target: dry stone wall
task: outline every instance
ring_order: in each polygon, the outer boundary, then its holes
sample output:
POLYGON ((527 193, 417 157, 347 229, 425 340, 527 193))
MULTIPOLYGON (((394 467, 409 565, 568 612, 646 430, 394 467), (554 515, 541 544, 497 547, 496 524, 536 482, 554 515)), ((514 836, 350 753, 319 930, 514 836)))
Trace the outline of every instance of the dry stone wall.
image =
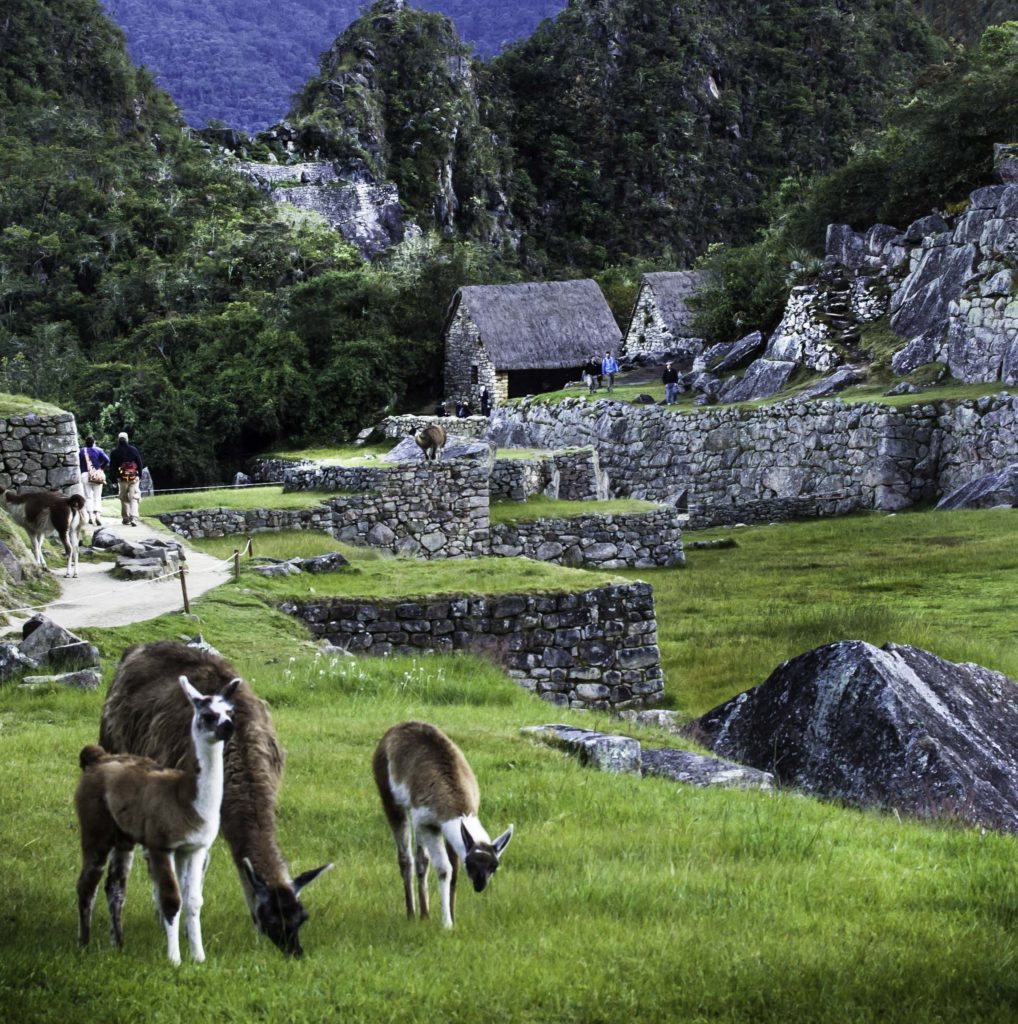
POLYGON ((31 413, 0 418, 0 450, 2 457, 0 464, 0 488, 36 488, 68 490, 80 485, 77 429, 72 413, 62 412, 47 416, 31 413))
POLYGON ((352 653, 383 655, 462 650, 488 655, 503 667, 518 684, 557 705, 577 708, 614 709, 658 703, 664 692, 652 588, 641 582, 560 594, 509 594, 490 597, 466 596, 415 601, 362 601, 340 600, 285 604, 283 609, 304 621, 313 635, 352 653))
MULTIPOLYGON (((898 409, 875 404, 845 405, 837 401, 789 402, 754 410, 714 407, 686 416, 660 407, 568 399, 555 406, 526 401, 494 411, 491 435, 496 444, 558 448, 573 445, 593 445, 611 480, 613 496, 630 496, 689 506, 690 514, 709 520, 717 514, 738 511, 761 499, 811 498, 816 501, 816 515, 841 514, 859 509, 895 510, 936 497, 987 472, 1003 468, 1018 457, 1018 398, 1004 395, 959 403, 931 402, 898 409)), ((740 512, 739 521, 753 521, 740 512)))
POLYGON ((576 567, 610 569, 628 567, 645 568, 683 564, 684 558, 681 537, 683 520, 675 508, 666 507, 646 514, 592 515, 555 519, 551 518, 509 523, 492 523, 491 528, 491 550, 494 555, 519 556, 576 567))

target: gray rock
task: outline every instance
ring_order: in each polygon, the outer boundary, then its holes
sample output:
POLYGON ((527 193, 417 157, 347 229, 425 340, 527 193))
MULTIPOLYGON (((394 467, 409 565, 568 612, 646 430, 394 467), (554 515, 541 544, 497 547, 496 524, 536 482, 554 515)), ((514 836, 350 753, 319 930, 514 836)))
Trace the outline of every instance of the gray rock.
POLYGON ((941 234, 950 230, 947 223, 941 215, 934 214, 921 218, 909 225, 904 234, 904 241, 913 244, 919 243, 926 237, 941 234))
POLYGON ((37 663, 22 652, 19 644, 12 641, 2 641, 0 645, 0 681, 8 679, 15 675, 38 667, 37 663))
POLYGON ((730 380, 723 386, 719 395, 719 400, 724 403, 732 403, 774 396, 785 387, 798 365, 794 362, 764 359, 756 359, 747 369, 741 380, 730 380))
POLYGON ((688 751, 668 748, 650 749, 644 748, 642 752, 642 771, 644 776, 651 775, 664 777, 674 781, 706 788, 711 787, 772 790, 774 786, 774 776, 768 772, 688 751))
POLYGON ((953 664, 915 647, 887 644, 882 650, 860 641, 845 641, 818 648, 780 665, 762 685, 741 694, 698 719, 690 730, 715 753, 775 774, 781 783, 861 806, 877 805, 921 817, 952 817, 1008 832, 1018 829, 1018 686, 1004 675, 973 664, 953 664))
POLYGON ((349 562, 341 552, 335 551, 310 558, 298 560, 297 565, 304 572, 316 573, 333 572, 345 567, 349 566, 349 562))
POLYGON ((242 472, 236 472, 233 482, 233 486, 238 487, 246 486, 252 483, 250 476, 242 472))
POLYGON ((892 397, 908 394, 915 394, 920 393, 921 389, 915 385, 906 381, 902 381, 889 389, 885 392, 885 396, 892 397))
POLYGON ((101 673, 94 669, 84 669, 77 671, 51 675, 25 676, 20 685, 31 688, 42 688, 56 685, 74 689, 89 690, 93 691, 99 688, 101 681, 101 673))
POLYGON ((100 665, 98 649, 82 640, 45 616, 37 615, 23 626, 24 638, 19 646, 20 655, 39 666, 49 664, 54 665, 91 667, 100 665))
POLYGON ((764 340, 761 331, 755 331, 733 343, 721 360, 711 367, 711 371, 719 375, 723 375, 731 372, 746 362, 763 348, 764 340))
POLYGON ((1012 143, 1008 144, 994 144, 994 172, 998 181, 1004 184, 1018 184, 1018 144, 1012 143))
MULTIPOLYGON (((493 447, 484 441, 449 432, 447 437, 447 441, 440 455, 442 461, 458 458, 493 458, 493 447)), ((412 436, 406 436, 393 449, 378 458, 383 462, 423 461, 425 455, 412 436)))
POLYGON ((825 248, 825 254, 847 269, 856 270, 862 267, 866 254, 865 240, 863 235, 853 230, 850 225, 840 224, 830 224, 827 228, 825 248))
POLYGON ((798 394, 797 398, 802 401, 809 400, 834 394, 846 388, 862 382, 863 376, 855 366, 844 366, 838 368, 835 372, 814 383, 798 394))
POLYGON ((946 331, 949 303, 959 297, 966 282, 972 277, 979 254, 976 246, 972 243, 961 245, 934 245, 925 251, 915 269, 902 283, 891 299, 891 326, 896 333, 907 339, 927 338, 933 340, 942 338, 946 331))
POLYGON ((641 774, 641 758, 639 742, 628 737, 608 735, 561 724, 524 727, 520 731, 550 745, 579 755, 581 762, 607 772, 641 774))
POLYGON ((1013 507, 1018 506, 1018 463, 1014 463, 998 471, 984 475, 958 488, 942 498, 935 507, 939 510, 951 510, 969 508, 990 508, 1008 505, 1013 507))

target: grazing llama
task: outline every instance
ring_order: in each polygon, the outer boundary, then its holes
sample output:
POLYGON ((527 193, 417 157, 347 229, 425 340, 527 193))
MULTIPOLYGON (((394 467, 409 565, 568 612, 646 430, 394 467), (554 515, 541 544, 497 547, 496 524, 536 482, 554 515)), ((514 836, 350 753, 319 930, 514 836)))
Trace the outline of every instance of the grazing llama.
MULTIPOLYGON (((284 760, 268 711, 245 681, 233 693, 235 733, 224 755, 225 774, 221 825, 239 874, 246 903, 256 928, 287 954, 302 955, 299 932, 308 915, 299 898, 302 890, 331 864, 310 870, 292 880, 276 841, 276 801, 284 760)), ((100 742, 107 750, 149 756, 161 763, 177 765, 194 757, 185 741, 188 706, 174 680, 183 673, 201 693, 215 693, 238 674, 224 658, 170 640, 134 646, 123 654, 102 710, 100 742)))
POLYGON ((479 797, 478 783, 462 752, 442 731, 426 722, 410 721, 393 726, 383 736, 373 755, 373 773, 396 845, 398 861, 403 880, 407 917, 413 919, 415 914, 412 873, 415 862, 421 918, 429 916, 427 875, 430 862, 438 874, 443 925, 450 929, 454 922, 457 864, 461 860, 476 892, 482 892, 499 865, 500 857, 513 835, 512 825, 493 842, 478 819, 479 797))
POLYGON ((82 773, 74 798, 81 831, 82 868, 77 885, 80 945, 89 944, 92 911, 99 882, 109 860, 106 888, 113 945, 123 946, 122 911, 135 844, 143 845, 172 964, 180 964, 179 921, 182 904, 191 956, 197 962, 205 961, 200 922, 203 882, 211 844, 218 832, 223 791, 223 745, 233 732, 231 699, 241 680, 233 679, 218 695, 202 696, 182 674, 178 685, 192 709, 190 737, 197 763, 196 770, 166 769, 146 757, 109 754, 100 746, 88 745, 80 753, 82 773))
POLYGON ((437 461, 447 441, 446 431, 442 426, 433 424, 415 432, 410 432, 414 439, 423 452, 425 460, 437 461))
POLYGON ((79 494, 64 495, 60 492, 48 491, 30 491, 19 493, 12 490, 5 490, 4 498, 8 513, 25 528, 30 540, 36 565, 43 570, 47 568, 42 549, 43 541, 48 533, 56 532, 63 546, 68 559, 65 577, 78 577, 78 552, 82 520, 81 513, 85 506, 85 498, 79 494))

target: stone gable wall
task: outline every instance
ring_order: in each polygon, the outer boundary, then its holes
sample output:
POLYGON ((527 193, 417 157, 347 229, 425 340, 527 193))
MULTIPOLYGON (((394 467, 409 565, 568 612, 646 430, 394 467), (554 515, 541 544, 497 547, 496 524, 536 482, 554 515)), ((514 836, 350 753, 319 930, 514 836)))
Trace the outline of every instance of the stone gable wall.
POLYGON ((555 407, 531 402, 495 410, 491 434, 496 444, 557 448, 573 445, 593 445, 611 480, 613 496, 629 496, 673 503, 686 494, 692 516, 710 519, 718 512, 728 513, 763 499, 814 498, 818 515, 841 514, 859 509, 897 510, 938 496, 987 472, 998 470, 1018 459, 1018 398, 1004 395, 956 404, 931 402, 898 409, 879 405, 789 401, 773 407, 751 410, 716 407, 688 416, 657 407, 638 407, 610 402, 583 403, 569 398, 555 407))
POLYGON ((684 520, 674 508, 669 507, 647 513, 607 515, 589 515, 557 519, 547 518, 530 521, 491 524, 491 554, 502 556, 523 556, 540 561, 593 569, 611 569, 627 567, 644 568, 679 565, 684 562, 681 535, 684 520))
POLYGON ((9 416, 0 420, 0 489, 38 488, 81 492, 78 453, 79 447, 75 419, 71 413, 63 412, 47 416, 33 413, 9 416))
POLYGON ((498 373, 483 344, 479 330, 467 311, 465 304, 461 302, 446 334, 444 380, 444 389, 447 403, 469 398, 475 409, 479 408, 481 391, 486 386, 496 405, 508 400, 508 375, 498 373), (476 384, 471 383, 473 365, 478 367, 478 379, 476 384))
POLYGON ((467 596, 414 601, 335 600, 285 604, 282 609, 302 619, 313 635, 356 654, 418 654, 429 650, 446 651, 461 650, 485 654, 501 665, 518 684, 557 705, 583 709, 613 709, 654 704, 664 696, 652 588, 639 582, 593 589, 578 593, 544 594, 511 594, 488 597, 467 596))

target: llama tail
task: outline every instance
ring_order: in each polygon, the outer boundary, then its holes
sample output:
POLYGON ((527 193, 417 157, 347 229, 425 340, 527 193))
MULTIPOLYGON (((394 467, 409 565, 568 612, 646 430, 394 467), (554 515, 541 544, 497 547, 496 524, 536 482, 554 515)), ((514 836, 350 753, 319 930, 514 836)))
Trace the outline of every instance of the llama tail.
POLYGON ((79 757, 79 763, 82 771, 86 771, 105 760, 108 755, 102 746, 94 745, 87 745, 81 751, 79 757))
POLYGON ((85 499, 82 495, 75 493, 68 496, 67 501, 68 505, 70 508, 79 512, 84 509, 86 503, 85 499))

